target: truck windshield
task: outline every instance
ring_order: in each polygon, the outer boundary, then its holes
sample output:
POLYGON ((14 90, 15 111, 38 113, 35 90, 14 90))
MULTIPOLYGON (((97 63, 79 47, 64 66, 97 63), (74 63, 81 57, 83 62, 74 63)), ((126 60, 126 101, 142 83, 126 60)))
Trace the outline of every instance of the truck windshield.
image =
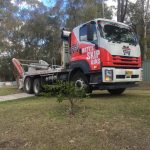
POLYGON ((120 43, 123 42, 135 45, 138 43, 137 37, 133 30, 131 28, 115 23, 110 23, 104 22, 106 23, 102 22, 104 23, 100 22, 100 24, 98 21, 98 24, 101 36, 109 41, 116 42, 120 43))

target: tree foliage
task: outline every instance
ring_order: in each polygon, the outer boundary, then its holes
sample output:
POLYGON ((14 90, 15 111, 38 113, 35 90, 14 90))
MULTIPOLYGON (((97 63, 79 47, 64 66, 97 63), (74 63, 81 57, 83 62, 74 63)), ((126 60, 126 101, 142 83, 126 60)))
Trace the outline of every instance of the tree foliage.
POLYGON ((31 1, 17 1, 17 3, 21 3, 25 2, 25 4, 24 8, 18 8, 19 4, 15 5, 10 2, 9 3, 5 3, 5 1, 1 2, 3 3, 3 8, 1 8, 2 13, 1 14, 2 17, 1 26, 3 33, 0 33, 1 40, 2 44, 1 45, 1 49, 4 51, 8 51, 10 52, 12 57, 14 56, 19 58, 30 59, 41 59, 43 58, 55 56, 59 51, 58 51, 60 44, 59 36, 60 34, 60 20, 57 15, 53 16, 53 9, 49 9, 41 3, 37 1, 33 0, 29 0, 31 1))
MULTIPOLYGON (((67 17, 66 22, 66 26, 71 29, 76 26, 84 22, 86 22, 95 18, 102 18, 103 16, 102 7, 102 3, 101 1, 93 0, 94 1, 88 0, 71 0, 67 2, 66 7, 66 15, 67 17)), ((105 18, 110 19, 112 18, 112 9, 106 6, 105 4, 105 18)))

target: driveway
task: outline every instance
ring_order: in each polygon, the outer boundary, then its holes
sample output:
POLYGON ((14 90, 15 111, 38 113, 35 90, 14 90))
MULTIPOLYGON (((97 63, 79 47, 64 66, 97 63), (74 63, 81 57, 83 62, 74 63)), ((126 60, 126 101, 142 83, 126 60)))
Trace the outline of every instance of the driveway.
POLYGON ((35 95, 23 93, 19 93, 17 94, 8 95, 4 96, 0 96, 0 102, 7 101, 15 100, 18 99, 23 98, 32 97, 35 95))

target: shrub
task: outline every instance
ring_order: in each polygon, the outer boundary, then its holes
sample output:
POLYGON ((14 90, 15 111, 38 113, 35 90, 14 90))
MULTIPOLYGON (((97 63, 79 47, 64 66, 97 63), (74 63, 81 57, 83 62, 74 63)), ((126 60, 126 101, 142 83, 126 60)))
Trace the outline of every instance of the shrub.
POLYGON ((75 113, 75 102, 83 100, 86 96, 86 94, 85 89, 81 89, 77 88, 73 82, 64 82, 60 81, 53 85, 46 85, 44 86, 45 94, 43 95, 48 96, 56 96, 59 103, 64 101, 62 100, 68 100, 70 104, 69 110, 70 114, 70 115, 74 115, 75 113))

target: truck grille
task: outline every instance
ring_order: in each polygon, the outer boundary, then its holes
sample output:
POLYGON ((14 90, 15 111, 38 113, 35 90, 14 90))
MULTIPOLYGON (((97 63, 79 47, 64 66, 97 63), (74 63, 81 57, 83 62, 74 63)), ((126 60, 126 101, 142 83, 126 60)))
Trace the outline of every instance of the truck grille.
MULTIPOLYGON (((124 75, 116 75, 116 79, 125 79, 127 77, 124 75)), ((133 79, 138 78, 139 78, 139 75, 131 75, 130 79, 131 78, 135 78, 133 79)))
POLYGON ((113 64, 116 66, 131 66, 135 67, 139 65, 139 58, 135 57, 131 57, 119 56, 113 56, 113 64))

